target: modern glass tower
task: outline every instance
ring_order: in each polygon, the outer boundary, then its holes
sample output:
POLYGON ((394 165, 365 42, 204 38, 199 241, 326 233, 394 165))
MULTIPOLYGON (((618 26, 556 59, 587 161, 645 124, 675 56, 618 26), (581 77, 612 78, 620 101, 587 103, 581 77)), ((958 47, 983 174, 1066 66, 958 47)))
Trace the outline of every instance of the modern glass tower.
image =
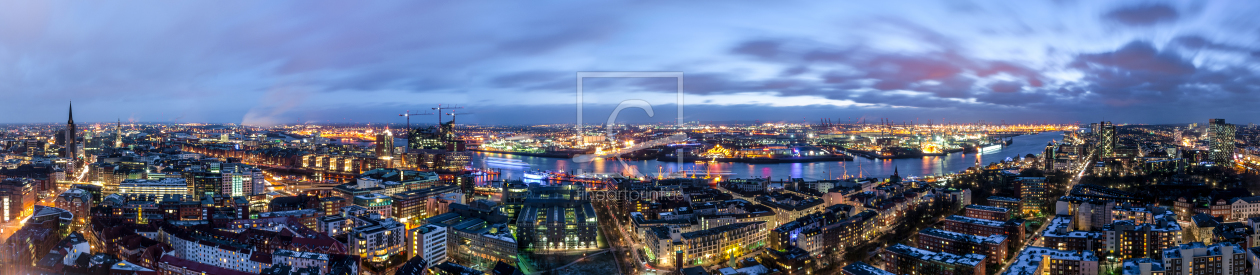
POLYGON ((1235 125, 1230 124, 1226 124, 1224 119, 1210 119, 1208 124, 1209 154, 1208 153, 1209 160, 1218 165, 1233 165, 1233 155, 1235 148, 1235 125))
POLYGON ((1100 144, 1102 151, 1102 156, 1107 157, 1113 156, 1117 147, 1118 139, 1115 125, 1108 121, 1104 121, 1099 124, 1099 132, 1100 144))

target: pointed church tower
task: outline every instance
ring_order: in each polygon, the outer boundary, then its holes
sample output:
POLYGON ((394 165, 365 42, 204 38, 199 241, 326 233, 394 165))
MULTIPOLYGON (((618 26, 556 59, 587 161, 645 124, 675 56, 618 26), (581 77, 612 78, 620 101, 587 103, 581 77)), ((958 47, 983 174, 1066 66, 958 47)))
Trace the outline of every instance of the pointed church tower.
POLYGON ((123 144, 122 142, 121 135, 121 120, 119 117, 116 125, 115 142, 115 147, 117 148, 121 148, 123 144))
POLYGON ((897 167, 894 167, 894 174, 888 178, 888 182, 891 183, 897 183, 901 182, 902 178, 899 176, 899 172, 897 167))
POLYGON ((69 106, 67 126, 65 132, 65 144, 66 152, 63 156, 68 158, 72 160, 77 159, 77 151, 78 147, 77 138, 77 128, 73 119, 73 114, 72 101, 69 106))

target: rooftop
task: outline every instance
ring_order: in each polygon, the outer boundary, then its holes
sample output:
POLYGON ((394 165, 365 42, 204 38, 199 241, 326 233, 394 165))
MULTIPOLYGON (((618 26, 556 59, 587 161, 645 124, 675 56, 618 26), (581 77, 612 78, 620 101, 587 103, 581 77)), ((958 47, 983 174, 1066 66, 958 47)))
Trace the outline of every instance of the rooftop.
POLYGON ((705 230, 696 231, 692 232, 682 233, 681 237, 684 239, 692 239, 712 235, 729 231, 739 228, 741 228, 749 226, 753 226, 766 223, 764 222, 751 222, 730 224, 712 228, 705 230))
POLYGON ((1237 244, 1226 242, 1217 243, 1212 245, 1206 245, 1201 242, 1193 242, 1189 243, 1181 244, 1176 247, 1163 250, 1163 257, 1166 259, 1189 257, 1193 257, 1216 256, 1222 255, 1222 248, 1227 247, 1231 248, 1232 253, 1244 253, 1244 250, 1237 244), (1182 255, 1183 250, 1184 251, 1194 255, 1182 255))
POLYGON ((955 221, 973 224, 989 226, 994 227, 1000 227, 1006 223, 1002 221, 997 221, 974 218, 963 216, 957 215, 953 215, 948 217, 947 216, 947 220, 955 221))
POLYGON ((128 179, 121 182, 120 185, 132 184, 133 185, 182 185, 187 186, 186 180, 182 178, 162 178, 157 180, 139 179, 128 179))
POLYGON ((1009 209, 1001 207, 988 206, 982 205, 978 205, 972 204, 974 205, 968 205, 964 208, 969 209, 975 209, 987 211, 1002 212, 1004 213, 1009 212, 1009 209))
POLYGON ((895 273, 889 272, 869 265, 863 262, 859 261, 842 267, 844 271, 855 275, 896 275, 895 273))
POLYGON ((330 259, 328 254, 309 252, 304 252, 296 251, 281 249, 277 249, 271 254, 276 257, 281 256, 308 259, 319 260, 326 261, 330 259))
POLYGON ((971 266, 979 266, 984 260, 986 255, 974 254, 959 255, 942 252, 934 252, 912 247, 902 244, 897 244, 886 249, 889 251, 911 257, 950 264, 957 264, 971 266))
POLYGON ((364 200, 381 199, 390 199, 390 196, 385 195, 376 193, 369 193, 371 194, 367 194, 355 196, 355 198, 364 200))
POLYGON ((1131 275, 1150 274, 1152 271, 1159 272, 1165 271, 1162 261, 1149 258, 1135 258, 1123 260, 1122 275, 1131 275), (1146 272, 1142 272, 1142 266, 1148 266, 1146 272))
POLYGON ((987 200, 992 201, 1013 202, 1020 202, 1020 199, 1008 197, 992 196, 987 198, 989 199, 987 200))
POLYGON ((1098 261, 1097 256, 1091 251, 1086 250, 1082 251, 1067 251, 1035 246, 1028 246, 1016 257, 1004 275, 1035 275, 1037 268, 1041 265, 1041 261, 1045 258, 1056 260, 1089 261, 1098 261))
POLYGON ((979 244, 987 243, 998 244, 1004 243, 1007 237, 1000 235, 991 235, 986 237, 982 236, 966 234, 932 228, 929 228, 919 231, 919 234, 928 235, 964 242, 979 244))
POLYGON ((1057 216, 1047 225, 1043 232, 1043 237, 1085 238, 1100 238, 1102 233, 1101 232, 1085 231, 1074 230, 1070 231, 1071 227, 1070 227, 1072 219, 1071 216, 1057 216))

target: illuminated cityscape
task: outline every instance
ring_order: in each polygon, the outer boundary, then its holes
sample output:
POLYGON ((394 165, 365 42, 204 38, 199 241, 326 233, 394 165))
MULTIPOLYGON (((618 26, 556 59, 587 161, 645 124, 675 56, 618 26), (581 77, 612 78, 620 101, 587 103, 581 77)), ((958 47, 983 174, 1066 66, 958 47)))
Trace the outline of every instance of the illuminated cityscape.
POLYGON ((221 3, 217 2, 55 3, 17 1, 0 8, 0 196, 0 274, 111 275, 446 275, 635 274, 718 275, 1237 275, 1260 274, 1260 132, 1257 109, 1242 105, 1260 98, 1260 3, 1124 1, 789 3, 608 2, 597 5, 572 3, 294 2, 221 3))

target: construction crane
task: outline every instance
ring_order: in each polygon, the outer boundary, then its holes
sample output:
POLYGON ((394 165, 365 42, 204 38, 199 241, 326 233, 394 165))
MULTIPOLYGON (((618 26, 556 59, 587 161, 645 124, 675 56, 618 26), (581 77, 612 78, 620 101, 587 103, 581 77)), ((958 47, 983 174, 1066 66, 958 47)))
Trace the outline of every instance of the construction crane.
POLYGON ((425 113, 413 114, 408 110, 403 114, 399 114, 399 116, 402 116, 406 118, 406 120, 407 130, 410 131, 411 129, 409 121, 410 116, 421 115, 435 115, 432 113, 425 113))
POLYGON ((454 124, 455 119, 456 115, 461 115, 472 114, 474 113, 457 113, 451 112, 453 113, 449 113, 445 114, 448 115, 452 116, 452 118, 451 123, 454 124))
POLYGON ((449 106, 444 107, 440 104, 439 103, 438 107, 432 108, 430 108, 437 111, 438 119, 438 125, 441 125, 442 121, 441 118, 443 109, 449 109, 447 110, 454 109, 462 109, 463 107, 456 106, 452 106, 448 105, 449 106))

